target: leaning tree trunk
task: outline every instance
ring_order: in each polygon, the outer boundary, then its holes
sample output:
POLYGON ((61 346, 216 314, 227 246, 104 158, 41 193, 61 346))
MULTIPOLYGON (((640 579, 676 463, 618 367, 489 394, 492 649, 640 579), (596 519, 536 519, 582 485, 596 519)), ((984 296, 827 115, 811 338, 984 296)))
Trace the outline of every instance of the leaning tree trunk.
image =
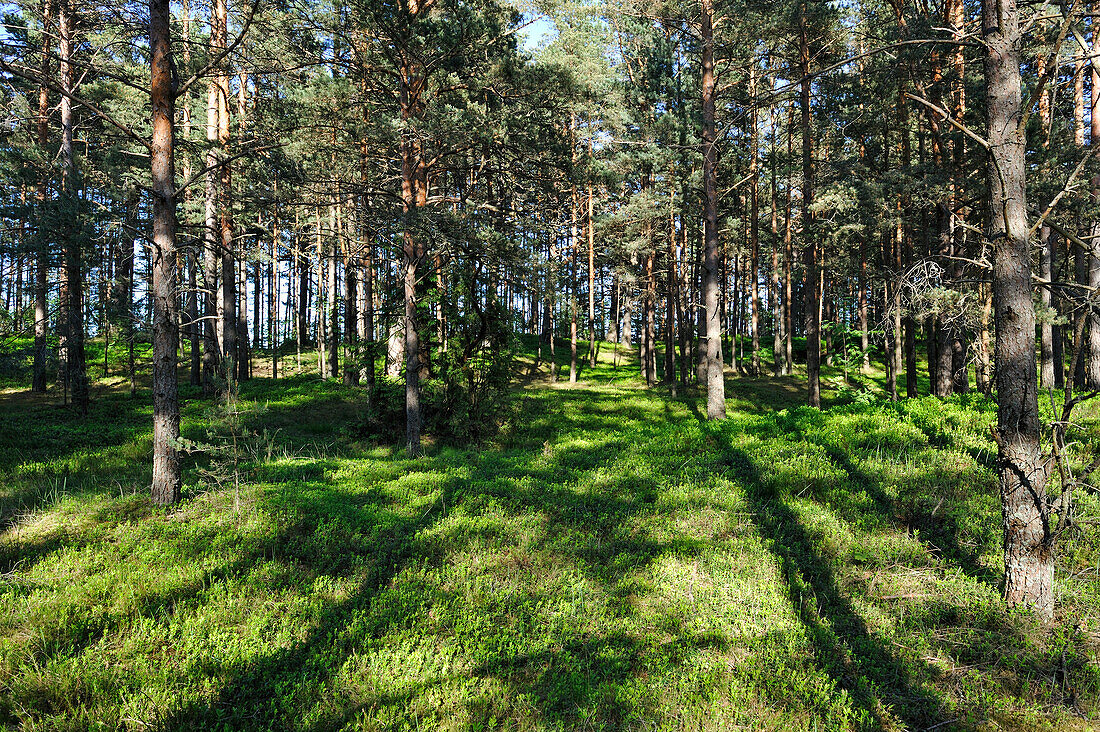
POLYGON ((717 204, 717 172, 715 104, 716 90, 713 55, 714 51, 712 0, 701 0, 702 65, 702 103, 703 121, 702 144, 703 168, 704 257, 704 302, 706 325, 706 339, 705 366, 707 390, 707 419, 724 419, 726 415, 719 301, 720 273, 717 204))
POLYGON ((1035 341, 1035 315, 1031 295, 1029 238, 1026 207, 1025 150, 1024 134, 1017 124, 1021 114, 1020 31, 1015 0, 983 0, 987 118, 989 130, 990 241, 995 242, 993 257, 993 291, 996 334, 995 349, 998 422, 995 433, 998 449, 1004 529, 1005 597, 1010 606, 1030 606, 1043 620, 1053 617, 1053 553, 1046 499, 1046 474, 1041 456, 1035 341))
POLYGON ((171 56, 169 0, 150 0, 151 99, 153 132, 151 150, 153 214, 153 396, 154 426, 152 500, 159 505, 173 504, 180 499, 181 477, 176 443, 179 437, 180 418, 177 385, 176 354, 178 326, 175 172, 173 150, 173 122, 175 111, 175 73, 171 56))

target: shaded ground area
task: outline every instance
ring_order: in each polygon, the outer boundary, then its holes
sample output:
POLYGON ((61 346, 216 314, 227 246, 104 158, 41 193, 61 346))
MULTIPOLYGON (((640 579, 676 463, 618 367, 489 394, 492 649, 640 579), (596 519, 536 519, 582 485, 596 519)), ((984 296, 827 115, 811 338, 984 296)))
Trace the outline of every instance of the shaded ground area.
POLYGON ((718 426, 701 421, 698 400, 640 388, 628 363, 615 370, 608 351, 587 383, 572 388, 531 377, 494 441, 475 447, 432 445, 429 456, 411 461, 361 430, 362 393, 303 377, 247 384, 232 415, 186 392, 184 435, 205 447, 188 457, 186 502, 172 512, 155 511, 145 499, 149 443, 147 398, 105 392, 86 421, 19 395, 0 403, 0 722, 23 729, 552 729, 1087 729, 1097 719, 1100 542, 1093 528, 1069 538, 1060 563, 1058 623, 1046 629, 1004 611, 999 599, 999 511, 988 434, 994 406, 980 398, 838 405, 824 413, 800 407, 795 379, 730 379, 731 419, 718 426))

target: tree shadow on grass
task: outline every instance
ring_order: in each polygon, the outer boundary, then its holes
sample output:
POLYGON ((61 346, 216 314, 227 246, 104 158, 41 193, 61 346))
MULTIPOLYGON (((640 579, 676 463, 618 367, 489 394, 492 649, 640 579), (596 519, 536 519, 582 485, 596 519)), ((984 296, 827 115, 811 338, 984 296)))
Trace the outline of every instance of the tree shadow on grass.
MULTIPOLYGON (((162 729, 201 729, 221 726, 236 729, 303 728, 302 712, 312 711, 311 730, 339 729, 370 707, 401 704, 402 700, 384 689, 357 699, 339 697, 340 671, 379 640, 429 611, 444 613, 438 620, 460 626, 471 621, 491 628, 501 608, 467 603, 464 618, 448 614, 465 603, 461 586, 447 589, 403 572, 408 568, 437 568, 464 545, 500 538, 491 533, 437 526, 450 515, 478 517, 491 507, 505 518, 537 517, 545 526, 545 535, 528 546, 534 560, 559 562, 565 571, 578 572, 608 595, 612 614, 626 617, 635 611, 623 580, 662 555, 693 556, 701 547, 688 540, 658 541, 631 527, 632 518, 653 509, 657 489, 650 482, 618 476, 597 487, 584 479, 631 448, 627 441, 610 439, 600 445, 597 459, 585 446, 563 445, 541 453, 495 453, 464 464, 462 474, 448 477, 427 511, 387 511, 372 518, 362 514, 362 505, 334 503, 321 490, 291 498, 290 515, 344 516, 354 529, 344 543, 324 544, 320 533, 307 526, 289 527, 271 540, 271 548, 251 548, 246 555, 258 559, 288 545, 297 546, 296 556, 322 562, 326 547, 352 556, 348 562, 320 565, 320 574, 359 578, 354 590, 342 600, 326 602, 302 639, 273 650, 268 647, 246 661, 220 665, 212 660, 203 673, 220 681, 214 697, 188 703, 157 724, 162 729)), ((637 676, 655 652, 652 642, 614 629, 579 638, 572 632, 553 649, 517 648, 484 636, 471 639, 480 649, 477 663, 466 674, 492 682, 529 701, 530 713, 551 723, 575 724, 594 711, 609 727, 629 726, 627 719, 640 720, 639 700, 627 697, 621 689, 637 676)), ((539 618, 542 604, 555 600, 532 586, 516 610, 524 623, 539 618)), ((538 584, 537 570, 521 555, 506 569, 520 582, 538 584)), ((417 704, 416 696, 438 681, 419 681, 405 701, 417 704)), ((488 560, 510 562, 511 555, 494 549, 488 560)), ((483 710, 486 721, 501 710, 483 710)))
MULTIPOLYGON (((222 666, 212 661, 205 674, 222 678, 221 688, 213 699, 187 703, 157 725, 160 729, 181 730, 227 728, 232 729, 296 729, 294 715, 316 703, 360 642, 371 636, 362 625, 362 618, 369 618, 369 625, 384 625, 384 621, 397 622, 399 618, 387 617, 388 609, 373 607, 375 599, 424 548, 418 534, 442 519, 444 506, 455 501, 454 487, 449 485, 420 517, 388 517, 386 530, 378 532, 366 555, 359 553, 358 558, 368 561, 356 574, 360 577, 356 590, 345 600, 328 604, 302 640, 241 663, 222 666)), ((312 555, 323 560, 324 547, 312 545, 309 526, 294 525, 271 540, 271 547, 296 546, 298 555, 312 555)), ((320 722, 314 729, 338 729, 355 710, 347 709, 320 722)), ((339 571, 345 569, 340 561, 324 569, 339 571)), ((263 556, 263 550, 250 552, 250 560, 263 556)))
POLYGON ((930 685, 914 677, 911 668, 888 649, 884 641, 871 631, 838 584, 828 559, 819 553, 809 532, 796 512, 782 496, 766 489, 751 456, 733 446, 728 437, 720 428, 709 430, 722 444, 726 464, 744 488, 750 514, 761 536, 772 540, 772 551, 777 555, 789 598, 808 634, 817 664, 831 675, 841 688, 847 690, 857 705, 873 718, 876 729, 891 726, 895 715, 908 726, 918 729, 952 721, 938 692, 930 685))
MULTIPOLYGON (((917 503, 905 508, 883 489, 881 479, 860 468, 851 458, 850 454, 834 445, 823 444, 826 454, 835 465, 845 472, 853 484, 864 490, 873 501, 876 511, 894 525, 903 525, 907 531, 920 530, 923 543, 945 558, 951 560, 969 577, 996 589, 998 585, 998 576, 982 564, 977 553, 961 544, 958 538, 958 526, 952 515, 955 507, 950 505, 937 517, 938 510, 945 503, 951 503, 945 498, 936 508, 927 509, 917 503)), ((922 484, 928 482, 921 476, 914 481, 922 484)))

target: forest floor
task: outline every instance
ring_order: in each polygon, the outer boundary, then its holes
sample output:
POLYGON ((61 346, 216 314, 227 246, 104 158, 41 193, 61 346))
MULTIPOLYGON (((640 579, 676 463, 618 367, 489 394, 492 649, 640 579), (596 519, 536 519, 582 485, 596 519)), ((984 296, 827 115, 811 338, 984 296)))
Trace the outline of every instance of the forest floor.
MULTIPOLYGON (((580 385, 549 384, 528 353, 501 432, 481 445, 429 444, 425 457, 409 460, 395 444, 378 444, 361 427, 363 392, 304 375, 245 383, 231 411, 184 387, 183 436, 208 447, 185 458, 185 501, 169 511, 148 502, 151 406, 145 387, 132 399, 122 378, 97 382, 92 413, 85 420, 13 383, 0 393, 0 723, 15 729, 541 730, 878 729, 1092 729, 1100 720, 1100 531, 1094 526, 1070 533, 1059 547, 1056 622, 1046 627, 1005 609, 1000 597, 1000 513, 990 429, 996 407, 980 395, 887 402, 831 373, 827 411, 801 408, 805 388, 799 378, 729 378, 729 420, 707 424, 697 394, 673 399, 666 388, 644 389, 629 358, 606 346, 597 369, 582 371, 580 385)), ((1083 496, 1081 513, 1100 514, 1096 499, 1083 496)), ((1080 414, 1093 436, 1099 423, 1094 410, 1080 414)))

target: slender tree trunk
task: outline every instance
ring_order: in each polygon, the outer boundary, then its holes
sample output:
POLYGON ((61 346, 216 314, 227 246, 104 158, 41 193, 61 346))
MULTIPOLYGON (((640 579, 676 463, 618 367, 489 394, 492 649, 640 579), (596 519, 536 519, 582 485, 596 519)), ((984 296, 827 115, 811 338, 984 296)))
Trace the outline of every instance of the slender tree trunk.
POLYGON ((157 505, 173 504, 180 499, 181 476, 176 443, 179 436, 180 418, 177 385, 178 301, 177 292, 176 207, 173 125, 175 113, 175 77, 171 51, 170 0, 150 0, 151 99, 153 128, 151 152, 153 215, 153 393, 154 430, 152 500, 157 505))
POLYGON ((769 117, 769 125, 772 141, 772 150, 770 172, 770 222, 771 244, 770 302, 772 314, 773 377, 779 377, 784 373, 783 334, 782 284, 779 257, 779 247, 780 243, 778 217, 778 139, 775 106, 770 104, 768 113, 769 117))
POLYGON ((804 310, 807 351, 808 404, 813 407, 821 407, 820 382, 820 316, 821 282, 812 208, 814 192, 814 171, 811 108, 810 48, 809 48, 807 7, 805 1, 800 5, 799 26, 799 48, 802 79, 800 89, 803 179, 802 219, 803 223, 803 258, 806 282, 804 294, 804 310))
MULTIPOLYGON (((217 149, 215 153, 220 179, 216 189, 220 259, 221 325, 221 359, 219 364, 226 379, 231 381, 235 376, 235 364, 237 353, 237 314, 236 267, 234 251, 234 225, 231 207, 232 178, 226 150, 230 133, 229 104, 229 75, 222 61, 216 74, 214 82, 217 125, 216 132, 217 149)), ((211 19, 211 52, 217 54, 226 48, 228 32, 228 17, 226 0, 214 0, 211 19)))
MULTIPOLYGON (((1064 331, 1062 325, 1054 325, 1052 331, 1053 386, 1057 391, 1065 388, 1065 377, 1064 331)), ((1067 260, 1067 254, 1064 248, 1059 242, 1066 241, 1059 237, 1052 237, 1051 242, 1052 249, 1051 258, 1051 266, 1055 278, 1061 283, 1064 279, 1063 265, 1067 260)), ((1062 317, 1064 310, 1064 299, 1059 295, 1052 295, 1053 304, 1055 313, 1058 317, 1062 317)))
MULTIPOLYGON (((203 289, 204 293, 204 336, 202 366, 203 374, 203 392, 211 396, 217 389, 216 381, 222 369, 222 331, 223 321, 218 296, 221 289, 219 281, 219 262, 220 238, 218 224, 219 192, 219 156, 218 149, 221 109, 219 80, 215 74, 208 83, 206 137, 209 147, 206 158, 204 217, 203 289)), ((211 22, 210 51, 211 55, 219 53, 220 25, 216 0, 211 10, 211 22)))
POLYGON ((754 376, 759 376, 762 372, 760 352, 759 275, 759 146, 758 114, 756 95, 756 66, 754 62, 750 67, 750 158, 750 214, 749 227, 750 249, 750 282, 752 345, 752 360, 751 371, 754 376))
POLYGON ((726 415, 719 303, 720 273, 717 204, 717 166, 716 143, 714 51, 712 0, 701 0, 702 72, 702 107, 703 121, 702 144, 703 171, 704 255, 704 305, 706 313, 706 342, 707 417, 712 420, 724 419, 726 415))
MULTIPOLYGON (((1040 387, 1049 390, 1054 387, 1053 332, 1051 317, 1051 291, 1050 286, 1045 284, 1039 287, 1040 301, 1044 312, 1040 327, 1040 387)), ((1054 246, 1052 239, 1052 232, 1049 226, 1044 225, 1040 229, 1040 269, 1039 276, 1044 282, 1049 283, 1053 280, 1052 257, 1054 246)))
POLYGON ((411 457, 419 455, 421 446, 420 377, 420 337, 417 325, 417 285, 420 250, 414 234, 418 207, 426 197, 426 191, 421 192, 421 152, 419 140, 411 126, 421 113, 420 97, 423 81, 423 71, 413 60, 405 60, 400 71, 400 105, 404 125, 401 147, 402 171, 402 193, 404 212, 402 263, 404 294, 404 339, 406 366, 406 452, 411 457))
POLYGON ((366 363, 365 367, 366 387, 368 394, 368 405, 373 405, 375 386, 375 355, 376 351, 375 328, 375 315, 374 251, 373 242, 368 239, 364 264, 364 297, 365 307, 363 312, 364 322, 364 346, 366 363))
POLYGON ((330 206, 330 222, 326 264, 327 274, 327 288, 328 296, 326 317, 327 319, 326 336, 326 371, 329 378, 336 379, 340 377, 339 358, 340 328, 340 289, 338 277, 338 269, 340 226, 339 195, 337 201, 330 206))
MULTIPOLYGON (((945 17, 949 25, 956 29, 952 36, 958 43, 950 51, 950 63, 952 68, 951 91, 952 112, 955 120, 964 120, 966 115, 965 74, 965 60, 962 41, 966 20, 963 0, 948 0, 945 9, 945 17)), ((951 207, 953 238, 953 253, 955 257, 965 256, 966 230, 955 222, 964 207, 963 187, 965 180, 966 138, 956 134, 951 141, 952 158, 951 163, 951 207)), ((954 328, 952 343, 952 385, 954 393, 964 393, 969 390, 968 337, 964 325, 954 328)), ((958 280, 963 277, 963 266, 955 259, 952 269, 953 279, 958 280)))
POLYGON ((201 335, 202 331, 199 304, 198 255, 193 250, 187 258, 188 290, 186 316, 190 324, 188 329, 190 340, 190 359, 189 382, 191 386, 202 386, 201 335))
MULTIPOLYGON (((793 234, 793 196, 791 174, 787 176, 785 196, 785 214, 783 280, 784 360, 784 375, 792 375, 794 363, 793 357, 794 317, 793 263, 794 261, 793 234)), ((787 143, 787 158, 793 166, 794 159, 793 144, 794 116, 794 103, 789 108, 787 143)))
POLYGON ((652 387, 657 382, 657 349, 656 326, 656 256, 655 243, 651 233, 649 240, 651 248, 646 255, 644 268, 645 276, 644 326, 645 358, 643 362, 643 375, 648 386, 652 387))
MULTIPOLYGON (((198 271, 200 254, 192 247, 188 247, 189 251, 186 255, 187 283, 187 292, 185 314, 188 324, 185 330, 190 346, 190 364, 189 383, 193 386, 202 386, 202 365, 201 346, 203 325, 200 316, 199 276, 198 271)), ((190 51, 191 43, 191 9, 190 0, 183 0, 181 24, 183 47, 182 55, 184 66, 189 68, 191 59, 190 51)), ((183 137, 185 144, 190 142, 192 130, 192 120, 189 94, 182 99, 180 106, 183 137)), ((190 181, 192 174, 192 160, 190 154, 183 154, 183 178, 190 181)), ((185 204, 190 201, 192 188, 188 187, 183 193, 185 204)))
POLYGON ((251 376, 251 343, 247 315, 248 311, 247 282, 247 265, 243 260, 237 259, 235 269, 237 273, 235 291, 239 297, 234 303, 237 316, 236 324, 237 348, 234 360, 236 367, 236 379, 238 383, 247 381, 251 376))
MULTIPOLYGON (((592 183, 590 180, 587 185, 587 227, 588 261, 587 271, 588 279, 588 309, 589 331, 589 347, 588 356, 590 368, 595 368, 597 356, 596 327, 595 298, 596 276, 595 240, 594 225, 594 204, 592 183)), ((592 141, 589 140, 589 157, 592 157, 592 141)))
MULTIPOLYGON (((204 395, 212 395, 216 390, 216 380, 220 364, 220 346, 218 341, 219 315, 216 297, 219 290, 218 279, 217 202, 217 156, 212 147, 206 158, 207 169, 205 184, 205 214, 202 283, 204 309, 203 331, 202 382, 204 395)), ((208 139, 212 128, 215 142, 217 126, 216 87, 211 83, 210 104, 208 108, 208 139)))
POLYGON ((996 325, 995 349, 998 420, 995 436, 998 445, 1004 527, 1005 565, 1005 597, 1011 606, 1030 606, 1043 620, 1053 618, 1053 554, 1046 495, 1046 472, 1041 455, 1035 344, 1035 316, 1031 298, 1030 259, 1026 205, 1025 150, 1023 131, 1017 128, 1021 113, 1020 32, 1015 0, 983 0, 983 34, 985 46, 986 95, 990 150, 988 173, 990 192, 990 241, 994 242, 993 263, 993 290, 996 325))
MULTIPOLYGON (((32 379, 32 392, 45 393, 47 389, 46 369, 48 316, 47 309, 49 254, 49 244, 40 225, 37 236, 36 247, 34 300, 35 306, 33 374, 32 379)), ((42 0, 42 23, 41 74, 44 79, 50 78, 52 38, 51 33, 52 0, 42 0)), ((45 155, 49 140, 49 100, 47 86, 41 85, 38 92, 37 143, 40 151, 45 155)), ((38 182, 36 200, 39 222, 45 221, 47 216, 46 208, 49 174, 48 169, 42 172, 38 182)))
POLYGON ((320 204, 315 212, 315 240, 317 289, 316 306, 316 351, 317 365, 319 378, 324 379, 331 375, 326 371, 328 362, 326 358, 328 338, 328 323, 327 314, 329 299, 331 295, 327 288, 325 239, 323 233, 320 204))
POLYGON ((678 289, 678 280, 676 264, 676 249, 677 237, 675 211, 675 185, 674 170, 670 169, 668 181, 669 185, 669 236, 667 241, 666 266, 666 310, 664 326, 665 353, 664 358, 664 382, 670 385, 673 397, 677 395, 677 386, 675 362, 678 289))
POLYGON ((127 203, 126 218, 127 228, 133 238, 128 240, 128 245, 118 249, 115 266, 116 272, 116 280, 112 295, 112 314, 117 323, 120 336, 126 345, 128 354, 126 371, 130 386, 130 395, 135 397, 137 388, 134 354, 134 299, 135 281, 134 277, 135 251, 141 244, 141 238, 138 232, 140 205, 140 193, 135 189, 127 203))
POLYGON ((348 350, 345 354, 344 377, 344 384, 351 386, 358 386, 360 377, 359 338, 359 315, 358 311, 359 299, 359 278, 361 274, 357 265, 357 260, 347 251, 350 247, 350 242, 345 249, 344 266, 345 295, 344 300, 344 333, 348 350))
POLYGON ((269 254, 270 260, 268 272, 268 338, 271 351, 271 363, 272 379, 276 381, 279 377, 279 349, 281 341, 278 328, 279 314, 279 295, 281 287, 279 268, 279 244, 282 234, 280 226, 278 199, 278 178, 273 184, 275 200, 272 217, 272 235, 269 254))
POLYGON ((302 348, 310 344, 309 325, 309 315, 311 291, 310 265, 301 244, 301 229, 296 225, 295 236, 295 253, 294 257, 297 274, 297 293, 295 305, 296 337, 298 344, 298 367, 301 367, 300 359, 302 348))
POLYGON ((59 5, 60 71, 62 94, 60 106, 60 118, 62 135, 61 156, 65 230, 65 262, 67 294, 67 319, 66 362, 68 382, 73 404, 79 414, 87 415, 89 395, 84 346, 83 287, 83 261, 79 231, 81 218, 78 212, 79 198, 73 141, 74 118, 71 99, 74 83, 72 56, 74 48, 74 19, 69 0, 61 0, 59 5))
MULTIPOLYGON (((1084 363, 1084 387, 1090 389, 1100 389, 1100 317, 1091 312, 1087 320, 1086 341, 1080 362, 1084 363)), ((1079 283, 1094 289, 1100 288, 1100 216, 1092 222, 1091 230, 1090 251, 1080 253, 1079 271, 1081 275, 1079 283)), ((1089 143, 1091 147, 1100 146, 1100 73, 1090 62, 1091 94, 1089 143)), ((1091 179, 1091 199, 1094 205, 1100 201, 1100 173, 1091 179)), ((1091 29, 1093 54, 1100 53, 1100 27, 1094 22, 1091 29)), ((1093 2, 1090 8, 1093 13, 1100 11, 1100 3, 1093 2)))
MULTIPOLYGON (((372 235, 367 227, 370 210, 370 200, 367 193, 363 193, 360 199, 360 232, 363 257, 362 264, 363 304, 359 311, 362 324, 360 336, 363 343, 364 362, 360 374, 365 377, 368 409, 372 409, 374 405, 375 379, 375 319, 374 296, 374 244, 372 235)), ((360 147, 360 176, 364 190, 368 190, 370 181, 369 149, 365 140, 360 147)), ((369 121, 369 107, 364 105, 364 121, 369 121)))
POLYGON ((866 242, 860 242, 860 266, 858 282, 858 312, 861 334, 861 373, 867 373, 870 368, 870 349, 867 287, 868 289, 868 279, 867 275, 868 267, 866 242))

